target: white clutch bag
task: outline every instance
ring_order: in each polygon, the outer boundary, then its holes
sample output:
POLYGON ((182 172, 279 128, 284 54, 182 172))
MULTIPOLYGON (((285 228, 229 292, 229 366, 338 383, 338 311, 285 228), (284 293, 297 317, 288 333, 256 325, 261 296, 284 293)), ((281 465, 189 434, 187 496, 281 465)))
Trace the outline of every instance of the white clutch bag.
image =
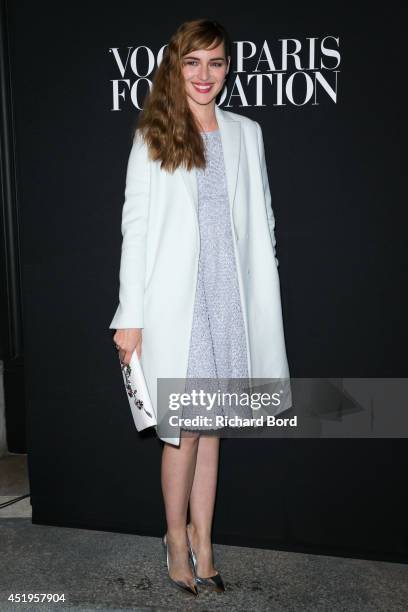
POLYGON ((151 402, 143 371, 135 349, 133 353, 129 364, 123 363, 119 358, 126 392, 132 414, 137 430, 141 431, 149 427, 157 425, 157 418, 151 402))

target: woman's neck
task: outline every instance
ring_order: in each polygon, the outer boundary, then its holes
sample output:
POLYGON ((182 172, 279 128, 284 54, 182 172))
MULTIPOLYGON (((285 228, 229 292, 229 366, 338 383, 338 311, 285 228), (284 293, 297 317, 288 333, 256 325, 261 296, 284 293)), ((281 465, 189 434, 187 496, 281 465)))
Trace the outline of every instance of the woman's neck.
POLYGON ((194 105, 191 109, 198 125, 200 131, 209 132, 218 130, 218 126, 215 111, 215 103, 213 102, 207 105, 194 105))

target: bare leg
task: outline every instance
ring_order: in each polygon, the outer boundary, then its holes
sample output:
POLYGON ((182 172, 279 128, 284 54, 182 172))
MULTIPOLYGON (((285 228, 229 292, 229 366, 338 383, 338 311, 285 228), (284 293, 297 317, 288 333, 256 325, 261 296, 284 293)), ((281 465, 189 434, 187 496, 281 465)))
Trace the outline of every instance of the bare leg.
POLYGON ((170 576, 173 580, 182 580, 191 585, 196 584, 188 556, 186 528, 188 501, 194 476, 199 439, 199 434, 184 436, 182 430, 179 448, 165 442, 162 454, 161 481, 164 500, 167 524, 167 539, 169 556, 170 576))
POLYGON ((219 448, 220 438, 215 436, 202 436, 199 440, 195 472, 190 498, 190 522, 188 526, 188 533, 192 546, 197 558, 197 574, 204 578, 214 575, 216 571, 213 564, 211 540, 211 532, 214 509, 218 472, 219 448))

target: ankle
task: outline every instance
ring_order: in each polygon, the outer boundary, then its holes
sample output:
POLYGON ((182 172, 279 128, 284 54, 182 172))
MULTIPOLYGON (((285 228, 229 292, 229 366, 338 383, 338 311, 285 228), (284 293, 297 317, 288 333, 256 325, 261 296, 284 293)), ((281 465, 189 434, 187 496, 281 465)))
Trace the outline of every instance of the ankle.
POLYGON ((185 528, 185 527, 173 527, 167 529, 166 536, 167 540, 174 541, 182 541, 186 539, 185 528))
POLYGON ((191 535, 196 541, 201 542, 207 542, 211 541, 211 532, 207 529, 201 529, 192 523, 188 523, 188 530, 191 535))

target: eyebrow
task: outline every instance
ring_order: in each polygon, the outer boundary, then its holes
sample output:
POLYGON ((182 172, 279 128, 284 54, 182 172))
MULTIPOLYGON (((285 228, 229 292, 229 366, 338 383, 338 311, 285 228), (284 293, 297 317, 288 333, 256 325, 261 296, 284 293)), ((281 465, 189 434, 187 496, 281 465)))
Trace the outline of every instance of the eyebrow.
MULTIPOLYGON (((192 56, 187 56, 183 58, 186 59, 192 59, 200 61, 200 58, 192 56)), ((208 61, 220 60, 224 60, 225 62, 225 58, 223 57, 214 57, 216 58, 212 58, 208 61)))

